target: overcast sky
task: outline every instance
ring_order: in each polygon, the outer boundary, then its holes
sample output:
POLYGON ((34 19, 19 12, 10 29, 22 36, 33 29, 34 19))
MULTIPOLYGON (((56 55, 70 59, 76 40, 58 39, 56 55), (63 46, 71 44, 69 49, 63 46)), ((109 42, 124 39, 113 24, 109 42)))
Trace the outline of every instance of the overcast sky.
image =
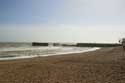
POLYGON ((107 42, 105 43, 111 42, 118 42, 118 38, 125 37, 125 0, 0 0, 0 41, 6 41, 17 42, 15 41, 22 42, 30 42, 34 41, 43 42, 95 42, 107 42))

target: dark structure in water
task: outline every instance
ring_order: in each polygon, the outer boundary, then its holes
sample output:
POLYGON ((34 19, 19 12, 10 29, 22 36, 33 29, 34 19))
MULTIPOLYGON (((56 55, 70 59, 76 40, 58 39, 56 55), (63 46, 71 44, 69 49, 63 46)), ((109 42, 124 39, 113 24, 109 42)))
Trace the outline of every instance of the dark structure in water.
POLYGON ((76 44, 68 43, 48 43, 44 42, 46 43, 34 42, 33 41, 32 46, 66 46, 64 47, 69 46, 76 46, 76 44))
POLYGON ((75 46, 82 47, 108 47, 121 46, 121 44, 112 44, 100 43, 77 43, 77 45, 75 46))
POLYGON ((54 46, 63 46, 67 47, 67 46, 80 47, 109 47, 122 46, 122 44, 114 43, 79 43, 75 44, 61 43, 48 43, 44 42, 46 43, 33 42, 32 45, 33 46, 51 46, 49 45, 54 46))
POLYGON ((33 41, 32 46, 48 46, 50 44, 48 43, 42 43, 34 42, 33 41))

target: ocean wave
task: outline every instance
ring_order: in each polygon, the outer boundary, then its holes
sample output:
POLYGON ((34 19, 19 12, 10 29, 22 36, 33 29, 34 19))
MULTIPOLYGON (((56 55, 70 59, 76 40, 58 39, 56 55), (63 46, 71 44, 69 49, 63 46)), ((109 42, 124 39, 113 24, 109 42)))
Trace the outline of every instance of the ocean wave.
POLYGON ((64 54, 79 53, 83 52, 94 51, 100 48, 91 48, 77 47, 22 47, 14 48, 16 47, 12 47, 8 48, 0 49, 0 60, 6 60, 21 59, 27 58, 40 57, 50 56, 64 54))

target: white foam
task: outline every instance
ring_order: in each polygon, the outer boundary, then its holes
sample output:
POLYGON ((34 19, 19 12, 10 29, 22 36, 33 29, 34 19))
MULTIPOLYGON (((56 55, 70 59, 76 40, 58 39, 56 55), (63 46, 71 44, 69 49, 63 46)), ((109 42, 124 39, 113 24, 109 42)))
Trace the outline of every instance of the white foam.
MULTIPOLYGON (((66 48, 62 47, 63 48, 59 47, 53 47, 55 48, 51 47, 53 48, 49 47, 42 47, 38 48, 32 48, 34 49, 30 48, 31 51, 31 49, 34 50, 39 50, 37 49, 41 50, 42 48, 42 50, 53 49, 57 50, 58 49, 63 50, 61 51, 58 52, 58 50, 56 53, 52 53, 37 55, 33 55, 25 56, 27 55, 21 56, 16 56, 12 57, 0 58, 0 60, 8 60, 21 59, 29 58, 40 57, 50 56, 57 55, 67 54, 78 53, 86 52, 93 51, 100 49, 101 48, 85 48, 87 49, 83 48, 85 49, 78 48, 74 47, 76 48, 70 48, 64 47, 66 48), (75 50, 75 49, 79 49, 80 50, 75 50)), ((19 50, 18 49, 18 51, 19 51, 19 50)))

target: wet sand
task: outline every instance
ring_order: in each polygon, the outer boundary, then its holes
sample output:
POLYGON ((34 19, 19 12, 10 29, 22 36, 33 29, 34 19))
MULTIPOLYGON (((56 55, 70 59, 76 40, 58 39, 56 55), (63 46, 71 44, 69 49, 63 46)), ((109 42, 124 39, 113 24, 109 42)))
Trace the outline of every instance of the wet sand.
POLYGON ((121 47, 118 47, 114 48, 103 48, 99 50, 91 52, 81 53, 71 54, 56 56, 41 57, 29 59, 14 60, 6 61, 0 61, 0 83, 125 83, 125 53, 123 56, 123 51, 121 47))

